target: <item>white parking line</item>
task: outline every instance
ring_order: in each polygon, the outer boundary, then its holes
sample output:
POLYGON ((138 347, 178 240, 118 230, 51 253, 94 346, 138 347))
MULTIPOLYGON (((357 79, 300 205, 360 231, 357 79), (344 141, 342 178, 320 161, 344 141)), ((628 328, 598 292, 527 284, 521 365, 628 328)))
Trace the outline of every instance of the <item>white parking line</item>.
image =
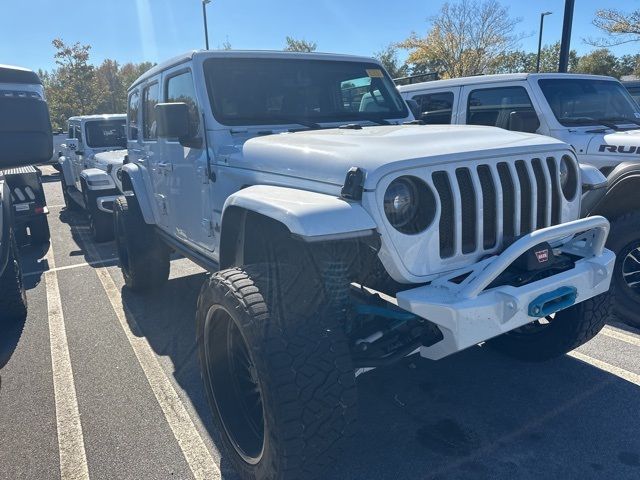
MULTIPOLYGON (((221 478, 220 470, 213 459, 181 400, 164 371, 145 337, 136 335, 131 331, 142 332, 133 316, 123 304, 120 291, 111 277, 106 267, 100 267, 95 270, 124 332, 133 350, 171 429, 196 480, 212 480, 221 478)), ((90 255, 95 258, 101 258, 84 233, 79 233, 85 247, 90 255)))
POLYGON ((568 352, 568 355, 619 377, 627 381, 640 386, 640 375, 602 361, 580 352, 576 351, 568 352))
POLYGON ((601 332, 603 334, 606 336, 640 347, 640 337, 627 333, 625 333, 607 326, 605 326, 601 332))
POLYGON ((45 274, 53 377, 61 477, 62 479, 79 480, 89 479, 88 467, 73 375, 68 346, 55 263, 52 244, 50 246, 46 256, 48 264, 52 269, 45 274))
POLYGON ((46 270, 42 270, 34 271, 23 273, 23 277, 26 277, 40 275, 46 272, 57 272, 76 268, 90 266, 105 266, 114 265, 117 263, 117 259, 111 259, 109 260, 103 260, 87 262, 60 267, 51 268, 51 265, 49 265, 50 268, 46 270))

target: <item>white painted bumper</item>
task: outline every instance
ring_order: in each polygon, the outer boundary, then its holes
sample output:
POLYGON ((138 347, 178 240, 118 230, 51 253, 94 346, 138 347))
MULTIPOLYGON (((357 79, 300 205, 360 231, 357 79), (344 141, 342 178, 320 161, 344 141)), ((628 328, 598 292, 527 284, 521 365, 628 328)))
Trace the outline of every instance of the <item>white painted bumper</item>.
POLYGON ((397 300, 400 307, 438 325, 444 336, 443 340, 430 347, 421 347, 420 352, 424 358, 439 359, 534 321, 535 317, 529 315, 528 308, 531 303, 542 295, 562 287, 574 287, 577 292, 575 304, 608 291, 615 262, 615 254, 604 248, 609 229, 609 222, 602 217, 595 216, 536 231, 519 239, 499 255, 486 259, 475 265, 465 280, 459 284, 450 281, 460 275, 459 271, 438 279, 428 285, 398 293, 397 300), (554 250, 582 257, 572 269, 520 287, 504 286, 487 289, 490 284, 523 253, 542 242, 549 242, 554 250))

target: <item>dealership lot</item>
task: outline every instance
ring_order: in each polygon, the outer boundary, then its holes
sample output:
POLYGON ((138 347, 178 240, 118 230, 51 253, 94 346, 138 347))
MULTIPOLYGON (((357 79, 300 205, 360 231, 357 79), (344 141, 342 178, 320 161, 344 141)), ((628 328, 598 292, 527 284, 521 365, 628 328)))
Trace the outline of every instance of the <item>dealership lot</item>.
MULTIPOLYGON (((184 259, 173 260, 170 282, 157 293, 137 296, 126 290, 116 264, 114 243, 96 244, 91 241, 84 216, 64 209, 58 174, 51 167, 44 167, 45 190, 50 207, 51 249, 24 248, 23 267, 28 290, 29 314, 24 326, 0 334, 0 439, 0 478, 238 478, 217 447, 215 431, 203 391, 196 357, 194 325, 195 305, 205 272, 184 259)), ((446 478, 636 478, 640 477, 640 331, 616 324, 606 327, 596 338, 568 356, 543 364, 524 364, 503 357, 480 346, 436 363, 412 357, 393 367, 372 372, 358 378, 360 413, 357 433, 334 468, 332 478, 359 479, 446 478)))

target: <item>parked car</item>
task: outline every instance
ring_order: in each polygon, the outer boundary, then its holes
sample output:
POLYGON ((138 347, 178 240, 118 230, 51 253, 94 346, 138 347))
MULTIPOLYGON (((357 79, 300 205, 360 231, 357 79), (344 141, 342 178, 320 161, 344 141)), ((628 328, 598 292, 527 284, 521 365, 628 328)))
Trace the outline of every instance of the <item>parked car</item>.
POLYGON ((122 193, 121 188, 120 173, 124 157, 122 149, 126 147, 126 139, 125 132, 126 114, 111 114, 70 117, 68 124, 68 136, 60 151, 59 162, 61 169, 61 181, 66 208, 71 210, 84 209, 89 217, 91 233, 94 239, 99 242, 113 240, 113 222, 112 215, 115 198, 122 193))
POLYGON ((566 142, 573 147, 580 162, 594 166, 607 176, 606 188, 584 193, 582 215, 603 215, 610 220, 612 229, 607 246, 617 254, 617 262, 611 289, 616 294, 615 313, 621 320, 640 326, 640 197, 637 193, 640 186, 640 109, 619 81, 610 77, 570 74, 546 73, 542 74, 516 74, 480 76, 428 82, 398 87, 404 99, 417 102, 420 109, 420 120, 428 124, 490 125, 514 131, 533 132, 554 137, 566 142))
MULTIPOLYGON (((35 73, 23 68, 0 65, 0 168, 9 169, 40 162, 50 157, 53 151, 51 128, 48 110, 41 81, 35 73)), ((25 204, 23 198, 15 206, 12 200, 13 195, 4 172, 0 169, 0 323, 10 322, 26 315, 27 305, 25 289, 22 280, 20 257, 16 241, 16 234, 19 227, 16 223, 17 213, 24 211, 16 206, 25 204)), ((13 179, 21 177, 20 173, 11 172, 13 179)), ((24 177, 30 177, 31 173, 26 173, 24 177)), ((27 202, 31 210, 31 202, 27 202)))
POLYGON ((540 361, 558 356, 591 339, 607 320, 609 283, 616 258, 604 247, 609 226, 605 217, 580 218, 581 174, 573 148, 557 139, 487 127, 432 127, 402 124, 414 120, 387 73, 376 60, 351 56, 273 52, 189 52, 149 70, 128 89, 128 161, 121 170, 125 195, 115 203, 116 244, 126 287, 139 292, 160 287, 168 280, 170 251, 176 251, 212 272, 201 289, 197 307, 197 340, 203 380, 228 456, 243 479, 317 478, 338 452, 357 411, 355 377, 368 370, 393 363, 417 351, 425 358, 439 359, 484 341, 515 357, 540 361), (529 188, 520 188, 518 178, 530 178, 529 188))
POLYGON ((640 80, 635 80, 637 81, 623 81, 622 83, 629 92, 638 105, 640 105, 640 80))

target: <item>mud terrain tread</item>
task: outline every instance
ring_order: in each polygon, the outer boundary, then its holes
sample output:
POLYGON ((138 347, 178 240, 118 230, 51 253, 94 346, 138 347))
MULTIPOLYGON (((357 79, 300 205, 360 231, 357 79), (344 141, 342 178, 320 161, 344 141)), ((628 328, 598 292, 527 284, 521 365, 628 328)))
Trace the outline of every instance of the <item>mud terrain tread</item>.
POLYGON ((620 280, 618 277, 622 264, 623 258, 617 255, 621 250, 634 240, 639 238, 640 226, 640 212, 630 212, 611 220, 611 228, 606 247, 615 252, 617 257, 612 281, 609 293, 615 296, 616 301, 613 304, 613 315, 618 321, 640 327, 640 302, 629 297, 624 290, 624 287, 618 284, 620 280))
MULTIPOLYGON (((319 478, 327 466, 334 460, 343 440, 350 434, 356 417, 357 394, 353 368, 346 338, 336 320, 315 315, 288 315, 279 308, 269 308, 269 303, 277 307, 283 302, 270 302, 274 296, 273 285, 263 280, 269 269, 262 265, 252 265, 242 269, 236 268, 214 273, 204 285, 199 299, 198 316, 200 342, 208 307, 214 303, 222 303, 225 296, 232 296, 237 309, 242 312, 243 322, 242 329, 254 354, 261 359, 256 361, 266 402, 265 409, 268 441, 276 453, 269 456, 269 466, 261 465, 259 477, 243 463, 233 459, 244 478, 275 478, 276 471, 281 479, 319 478), (266 289, 266 298, 260 293, 266 289)), ((297 281, 288 281, 289 287, 310 288, 297 281)), ((287 292, 287 298, 290 303, 298 297, 295 292, 287 292)))
POLYGON ((115 201, 114 230, 117 232, 120 227, 117 223, 121 221, 124 232, 124 245, 121 245, 117 234, 116 239, 119 255, 119 262, 127 287, 134 291, 147 291, 158 288, 168 281, 170 269, 169 251, 150 226, 145 223, 135 198, 119 197, 115 201), (120 256, 120 247, 127 251, 128 264, 124 265, 120 256))

